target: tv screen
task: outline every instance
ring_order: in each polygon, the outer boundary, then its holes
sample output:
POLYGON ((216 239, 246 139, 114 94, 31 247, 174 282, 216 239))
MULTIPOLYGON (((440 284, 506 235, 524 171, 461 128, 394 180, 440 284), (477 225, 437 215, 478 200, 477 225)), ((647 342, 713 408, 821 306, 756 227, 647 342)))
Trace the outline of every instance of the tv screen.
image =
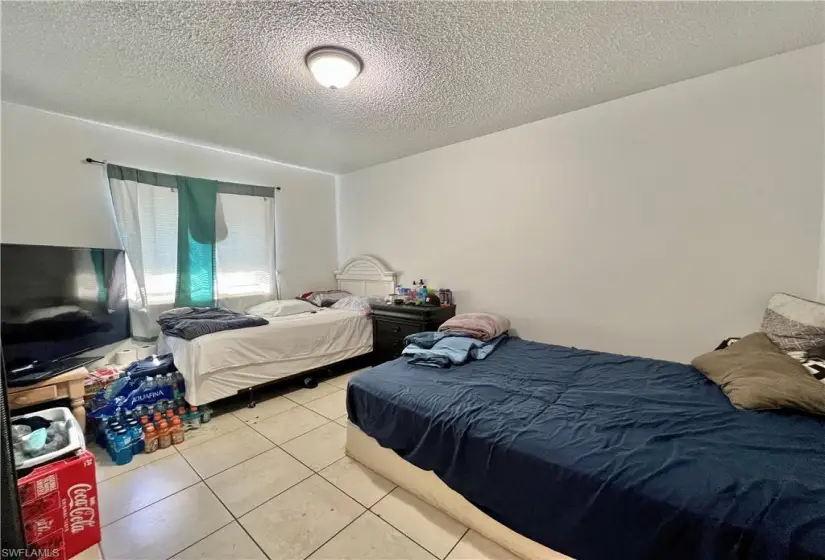
POLYGON ((127 300, 125 255, 122 250, 91 248, 2 244, 0 248, 0 314, 3 357, 8 371, 28 366, 36 361, 42 364, 55 361, 122 340, 129 337, 129 313, 127 300))

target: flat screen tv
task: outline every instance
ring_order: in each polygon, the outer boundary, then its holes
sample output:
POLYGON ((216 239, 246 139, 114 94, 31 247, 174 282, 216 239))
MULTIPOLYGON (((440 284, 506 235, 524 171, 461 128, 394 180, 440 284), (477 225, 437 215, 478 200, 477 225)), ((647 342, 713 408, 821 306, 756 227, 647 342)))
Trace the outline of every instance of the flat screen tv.
POLYGON ((9 383, 20 377, 37 374, 40 379, 91 361, 80 359, 76 355, 129 338, 129 315, 126 286, 126 270, 125 255, 122 250, 93 248, 2 244, 0 248, 0 337, 9 383))

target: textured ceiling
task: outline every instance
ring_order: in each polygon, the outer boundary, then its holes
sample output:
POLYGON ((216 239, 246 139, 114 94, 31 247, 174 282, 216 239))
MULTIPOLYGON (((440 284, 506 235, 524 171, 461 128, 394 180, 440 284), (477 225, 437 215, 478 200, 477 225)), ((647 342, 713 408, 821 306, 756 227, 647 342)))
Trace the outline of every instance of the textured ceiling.
POLYGON ((2 97, 6 100, 99 121, 185 138, 320 170, 346 172, 790 50, 825 41, 824 3, 678 2, 350 2, 3 2, 2 7, 2 97), (315 83, 302 61, 312 47, 329 44, 346 46, 362 56, 366 69, 346 90, 328 91, 315 83))

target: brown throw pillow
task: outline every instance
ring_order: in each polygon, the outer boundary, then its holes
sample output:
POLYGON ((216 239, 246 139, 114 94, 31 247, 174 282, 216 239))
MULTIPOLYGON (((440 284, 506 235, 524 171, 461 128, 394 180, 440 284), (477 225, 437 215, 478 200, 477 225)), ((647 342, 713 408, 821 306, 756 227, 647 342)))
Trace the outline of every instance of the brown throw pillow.
POLYGON ((726 349, 713 351, 695 358, 691 363, 722 389, 733 405, 738 408, 753 410, 787 408, 800 410, 825 416, 825 385, 812 377, 801 363, 785 354, 762 331, 748 335, 726 349))

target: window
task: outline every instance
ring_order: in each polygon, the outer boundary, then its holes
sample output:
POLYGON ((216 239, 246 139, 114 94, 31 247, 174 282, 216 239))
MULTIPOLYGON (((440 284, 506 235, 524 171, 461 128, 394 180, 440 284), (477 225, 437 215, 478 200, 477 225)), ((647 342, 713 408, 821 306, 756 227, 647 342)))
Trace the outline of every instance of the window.
MULTIPOLYGON (((225 228, 219 226, 219 238, 216 244, 216 293, 218 301, 231 308, 237 307, 231 300, 238 298, 270 297, 273 293, 274 249, 274 205, 271 198, 219 193, 217 218, 225 223, 225 228)), ((137 191, 141 246, 143 257, 144 282, 146 295, 152 304, 174 304, 177 278, 178 202, 176 190, 168 188, 142 185, 137 191)), ((130 301, 140 301, 139 284, 130 269, 130 301)))
POLYGON ((271 296, 274 292, 275 216, 273 198, 219 193, 218 198, 218 214, 223 213, 227 234, 223 239, 219 239, 216 245, 216 289, 218 300, 228 307, 235 307, 229 300, 236 298, 246 298, 260 296, 271 296))
MULTIPOLYGON (((143 340, 153 339, 160 332, 156 321, 159 314, 175 306, 178 283, 178 248, 179 202, 178 181, 184 178, 109 165, 107 170, 119 234, 129 262, 127 279, 133 337, 143 340)), ((215 216, 216 241, 215 248, 214 294, 218 304, 238 311, 271 298, 277 294, 275 267, 275 205, 271 188, 219 183, 215 216)))

